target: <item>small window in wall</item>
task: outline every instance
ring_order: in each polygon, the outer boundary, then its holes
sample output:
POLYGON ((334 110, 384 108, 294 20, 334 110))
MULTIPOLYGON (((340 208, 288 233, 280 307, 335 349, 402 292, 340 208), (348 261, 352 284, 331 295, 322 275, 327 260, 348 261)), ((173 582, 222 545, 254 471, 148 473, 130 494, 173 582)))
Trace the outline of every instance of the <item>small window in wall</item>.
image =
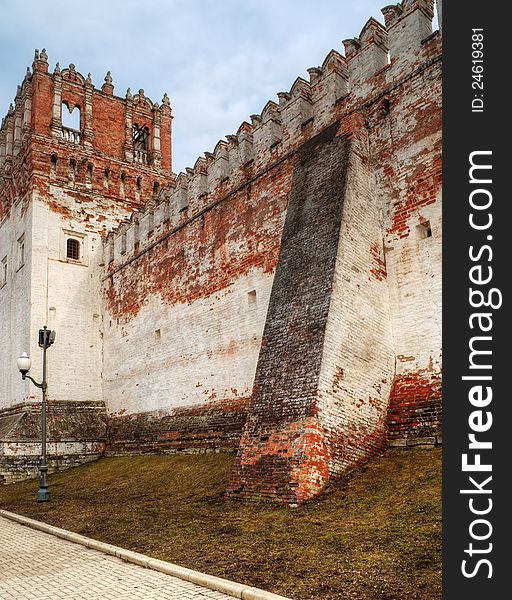
POLYGON ((136 189, 135 194, 136 200, 140 200, 142 188, 142 178, 140 177, 138 177, 136 181, 136 189))
POLYGON ((23 235, 18 239, 17 250, 17 269, 19 269, 24 265, 25 261, 25 242, 24 235, 23 235))
POLYGON ((79 240, 72 238, 68 238, 66 244, 66 257, 69 259, 78 261, 80 258, 80 244, 79 240))
POLYGON ((153 187, 153 195, 156 197, 158 194, 159 190, 159 186, 158 182, 154 182, 153 187))
POLYGON ((424 222, 417 226, 418 238, 421 239, 425 239, 431 237, 432 237, 432 231, 431 226, 429 221, 424 221, 424 222))
POLYGON ((57 171, 57 157, 56 153, 51 155, 50 168, 50 175, 53 179, 56 175, 57 171))
POLYGON ((77 172, 77 164, 76 160, 74 158, 70 159, 70 165, 69 178, 71 182, 74 182, 76 178, 77 172))
POLYGON ((126 191, 126 174, 124 173, 122 173, 120 179, 120 193, 121 197, 125 197, 126 191))
POLYGON ((87 236, 79 232, 64 229, 61 231, 59 259, 62 261, 79 265, 88 265, 87 236))
POLYGON ((86 176, 86 185, 88 188, 92 188, 93 180, 94 165, 92 163, 88 163, 87 167, 86 176))
POLYGON ((104 172, 104 187, 108 190, 110 186, 110 171, 107 167, 104 172))
POLYGON ((256 290, 252 290, 248 292, 248 303, 251 304, 255 304, 256 302, 256 290))
POLYGON ((0 287, 3 287, 7 282, 7 273, 8 267, 7 256, 5 256, 2 260, 1 264, 0 279, 0 287))

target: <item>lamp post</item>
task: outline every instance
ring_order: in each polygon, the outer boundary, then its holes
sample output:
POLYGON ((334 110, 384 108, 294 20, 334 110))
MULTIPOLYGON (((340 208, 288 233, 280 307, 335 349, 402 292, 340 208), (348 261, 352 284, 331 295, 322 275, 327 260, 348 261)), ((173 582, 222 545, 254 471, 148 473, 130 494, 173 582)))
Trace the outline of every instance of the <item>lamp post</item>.
POLYGON ((47 406, 46 402, 47 390, 46 373, 47 375, 46 353, 47 349, 52 345, 55 339, 55 331, 49 330, 44 326, 39 332, 38 345, 43 349, 42 383, 36 382, 28 373, 31 366, 31 360, 27 353, 23 353, 17 360, 17 365, 23 380, 28 379, 38 388, 42 390, 42 409, 41 432, 41 443, 42 441, 40 464, 40 483, 37 498, 37 502, 46 502, 50 501, 50 493, 48 487, 48 471, 46 447, 46 410, 47 406))

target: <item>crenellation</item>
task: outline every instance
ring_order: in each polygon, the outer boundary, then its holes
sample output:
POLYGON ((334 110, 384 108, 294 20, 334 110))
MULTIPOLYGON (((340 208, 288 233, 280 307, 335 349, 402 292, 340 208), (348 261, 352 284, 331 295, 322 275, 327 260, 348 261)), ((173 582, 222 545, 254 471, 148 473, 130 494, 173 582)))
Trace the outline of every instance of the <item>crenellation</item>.
POLYGON ((220 140, 216 145, 213 154, 213 164, 209 166, 209 175, 212 171, 211 179, 213 183, 212 187, 217 187, 229 178, 230 172, 228 143, 224 140, 220 140))
POLYGON ((114 260, 117 264, 123 262, 125 258, 125 254, 129 251, 127 236, 127 232, 130 225, 128 221, 122 221, 117 228, 115 240, 114 245, 114 260))
POLYGON ((421 51, 421 42, 432 33, 432 22, 434 15, 434 0, 404 0, 401 4, 394 6, 388 6, 382 9, 388 33, 390 55, 392 63, 397 63, 402 68, 405 64, 414 62, 421 51))
POLYGON ((345 59, 347 62, 360 53, 361 46, 360 42, 358 38, 348 38, 342 41, 344 48, 345 55, 345 59))
POLYGON ((349 93, 348 71, 345 58, 335 50, 331 50, 324 60, 320 69, 321 73, 315 78, 314 84, 312 84, 312 96, 314 104, 314 117, 313 124, 315 132, 319 132, 331 121, 337 103, 349 93))
POLYGON ((244 167, 254 159, 253 129, 252 125, 245 121, 240 126, 237 131, 238 150, 241 163, 241 166, 244 167))
POLYGON ((188 178, 187 195, 187 203, 194 212, 203 208, 205 197, 208 191, 208 165, 207 160, 204 156, 197 159, 192 169, 187 169, 188 178))
POLYGON ((109 269, 114 261, 114 249, 115 235, 113 231, 110 231, 107 235, 103 249, 103 255, 102 262, 103 266, 109 269))
POLYGON ((385 26, 388 31, 396 24, 403 14, 402 3, 397 3, 399 4, 389 5, 382 8, 381 11, 384 17, 385 22, 385 26))
POLYGON ((187 211, 189 202, 189 196, 188 191, 189 179, 185 173, 181 173, 177 176, 175 187, 171 190, 169 203, 171 220, 174 224, 178 222, 183 212, 187 211))
POLYGON ((299 77, 295 81, 291 88, 289 93, 278 93, 283 135, 283 142, 286 147, 294 147, 304 136, 304 126, 313 119, 312 91, 310 83, 299 77))
POLYGON ((164 192, 161 189, 158 196, 157 195, 154 211, 154 223, 155 235, 157 236, 161 235, 165 231, 166 231, 169 225, 170 214, 169 197, 167 189, 164 192))
POLYGON ((337 85, 332 86, 337 92, 335 97, 337 100, 348 93, 348 75, 345 57, 341 55, 338 51, 332 49, 327 55, 320 68, 321 73, 315 83, 321 83, 321 79, 328 78, 333 74, 338 75, 337 85))
POLYGON ((252 126, 253 130, 253 144, 255 165, 253 166, 256 170, 261 169, 269 160, 269 156, 274 157, 278 150, 277 145, 281 142, 283 135, 282 123, 279 105, 274 102, 269 100, 263 109, 261 115, 251 115, 252 126))
POLYGON ((375 74, 388 64, 388 36, 385 27, 375 19, 371 18, 365 25, 360 33, 361 47, 361 54, 363 77, 368 78, 375 74))
POLYGON ((154 229, 154 214, 152 208, 149 206, 145 206, 145 210, 140 213, 139 222, 138 232, 138 237, 139 245, 137 246, 136 253, 146 248, 150 242, 150 239, 153 233, 154 229))
POLYGON ((359 38, 349 39, 343 41, 345 51, 350 90, 353 96, 365 96, 372 90, 368 80, 384 68, 388 63, 388 38, 386 28, 373 18, 370 18, 361 31, 359 38))
POLYGON ((131 214, 126 226, 126 227, 120 230, 120 236, 126 235, 126 255, 132 255, 138 252, 140 241, 140 211, 135 211, 131 214))

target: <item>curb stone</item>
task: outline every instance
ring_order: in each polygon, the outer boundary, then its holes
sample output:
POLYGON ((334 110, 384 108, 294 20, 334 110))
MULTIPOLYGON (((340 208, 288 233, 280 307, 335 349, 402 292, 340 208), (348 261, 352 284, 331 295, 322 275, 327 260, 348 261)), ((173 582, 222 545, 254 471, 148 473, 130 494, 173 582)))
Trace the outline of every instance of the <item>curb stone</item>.
POLYGON ((135 552, 131 551, 78 534, 20 515, 0 509, 0 516, 21 524, 97 551, 117 557, 127 562, 158 571, 212 590, 218 591, 241 600, 291 600, 291 599, 249 586, 203 573, 135 552))

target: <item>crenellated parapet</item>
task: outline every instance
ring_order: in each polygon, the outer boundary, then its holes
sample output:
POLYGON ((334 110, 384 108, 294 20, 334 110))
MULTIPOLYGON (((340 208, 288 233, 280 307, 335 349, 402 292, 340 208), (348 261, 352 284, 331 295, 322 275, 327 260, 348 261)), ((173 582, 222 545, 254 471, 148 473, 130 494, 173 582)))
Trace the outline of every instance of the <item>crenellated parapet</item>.
MULTIPOLYGON (((405 0, 399 4, 383 7, 384 25, 372 17, 368 20, 357 37, 343 41, 344 55, 336 50, 330 50, 321 66, 307 68, 308 78, 298 77, 288 92, 277 93, 277 102, 269 100, 260 113, 251 115, 249 121, 244 121, 235 133, 218 142, 212 152, 207 152, 169 184, 160 189, 156 201, 156 207, 163 205, 162 209, 153 208, 154 229, 152 238, 146 238, 141 234, 137 251, 153 243, 156 235, 167 234, 184 222, 193 218, 252 179, 293 153, 303 144, 337 120, 354 111, 363 110, 364 106, 375 99, 383 97, 399 83, 440 53, 440 35, 432 35, 433 0, 405 0)), ((135 252, 135 245, 129 242, 125 252, 116 254, 116 268, 135 252)), ((140 93, 129 102, 141 102, 143 98, 140 93)), ((141 209, 141 217, 148 210, 147 206, 141 209)), ((114 233, 114 237, 121 235, 119 231, 114 233)))

